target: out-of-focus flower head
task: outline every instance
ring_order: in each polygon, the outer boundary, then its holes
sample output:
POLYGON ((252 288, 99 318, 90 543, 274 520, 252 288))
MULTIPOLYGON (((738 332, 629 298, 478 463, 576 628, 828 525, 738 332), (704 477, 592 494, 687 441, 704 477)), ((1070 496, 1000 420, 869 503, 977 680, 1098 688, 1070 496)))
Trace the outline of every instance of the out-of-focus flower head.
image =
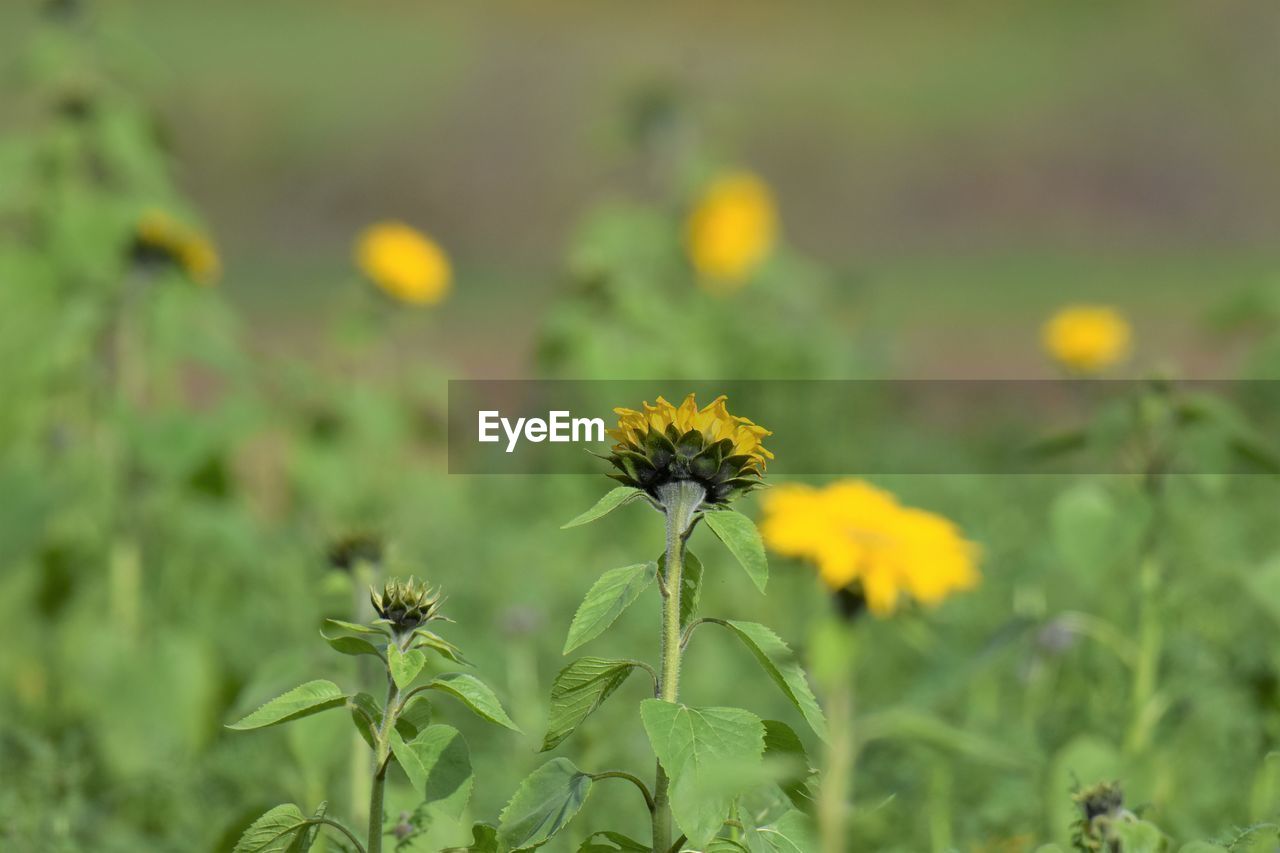
POLYGON ((767 463, 774 456, 761 443, 771 432, 746 418, 733 415, 727 410, 725 396, 721 396, 699 410, 694 394, 689 394, 678 408, 659 396, 655 405, 643 404, 644 411, 616 407, 620 423, 607 433, 617 441, 609 458, 620 473, 609 475, 625 484, 643 489, 658 499, 660 486, 674 481, 687 480, 698 482, 706 492, 705 503, 725 503, 759 484, 767 463))
POLYGON ((448 256, 437 243, 416 229, 402 222, 386 221, 371 225, 359 235, 355 249, 355 261, 361 273, 383 292, 399 301, 414 305, 436 305, 448 295, 452 285, 452 269, 448 256))
POLYGON ((892 494, 863 481, 850 479, 819 488, 798 484, 776 486, 765 495, 761 532, 766 545, 778 553, 814 563, 823 582, 834 592, 856 592, 875 615, 889 615, 907 598, 928 606, 937 605, 954 592, 974 587, 979 578, 977 567, 978 550, 951 521, 934 513, 901 505, 892 494))
POLYGON ((139 218, 135 227, 133 252, 135 259, 144 263, 156 261, 172 263, 177 266, 192 280, 200 284, 209 285, 216 283, 221 274, 221 262, 214 245, 205 234, 181 222, 164 210, 153 208, 144 212, 139 218))
POLYGON ((1096 374, 1122 361, 1129 353, 1132 335, 1130 323, 1113 307, 1097 305, 1077 305, 1063 308, 1051 317, 1042 329, 1042 340, 1045 349, 1052 358, 1069 371, 1078 374, 1096 374))
POLYGON ((689 257, 702 285, 714 293, 730 293, 742 287, 770 255, 776 242, 778 223, 775 201, 767 185, 757 176, 742 171, 721 176, 710 184, 689 215, 686 227, 686 240, 689 257))

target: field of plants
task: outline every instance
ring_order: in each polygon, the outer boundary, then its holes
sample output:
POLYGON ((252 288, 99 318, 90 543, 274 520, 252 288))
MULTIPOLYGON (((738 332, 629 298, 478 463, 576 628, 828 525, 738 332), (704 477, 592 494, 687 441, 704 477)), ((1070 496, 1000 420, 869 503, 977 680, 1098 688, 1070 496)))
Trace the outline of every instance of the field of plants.
POLYGON ((574 853, 1260 853, 1280 850, 1280 158, 1274 80, 1279 11, 1269 2, 1086 4, 715 4, 682 10, 571 2, 474 4, 44 0, 0 7, 0 852, 28 853, 507 853, 536 849, 574 853), (526 422, 524 444, 466 447, 470 395, 492 392, 526 419, 567 398, 604 406, 606 438, 554 449, 526 422))

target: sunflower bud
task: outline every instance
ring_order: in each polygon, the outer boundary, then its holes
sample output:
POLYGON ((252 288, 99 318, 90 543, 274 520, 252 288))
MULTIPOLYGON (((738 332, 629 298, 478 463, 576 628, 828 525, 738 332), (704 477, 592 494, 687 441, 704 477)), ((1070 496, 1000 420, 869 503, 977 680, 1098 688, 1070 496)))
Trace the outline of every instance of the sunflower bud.
POLYGON ((382 561, 384 548, 382 540, 375 534, 365 531, 359 531, 345 535, 331 543, 327 552, 327 558, 330 566, 335 569, 350 572, 363 564, 379 565, 382 561))
POLYGON ((443 601, 439 590, 433 590, 425 584, 420 584, 412 577, 405 581, 393 580, 388 582, 381 593, 370 588, 370 600, 379 617, 391 623, 392 630, 398 635, 404 635, 435 619, 444 618, 438 611, 443 601))
POLYGON ((747 419, 731 415, 726 408, 723 395, 699 411, 694 394, 690 394, 678 408, 659 396, 656 406, 645 403, 643 412, 622 408, 614 409, 619 416, 618 428, 607 432, 617 441, 608 459, 619 472, 608 475, 624 484, 642 489, 662 505, 673 492, 671 484, 694 483, 702 489, 704 504, 723 504, 760 485, 767 461, 774 456, 762 446, 762 439, 772 433, 747 419))
POLYGON ((216 249, 205 235, 185 225, 164 211, 152 209, 144 213, 136 224, 131 252, 134 262, 142 266, 166 265, 175 266, 181 270, 192 280, 200 284, 210 285, 215 283, 221 272, 221 264, 216 249))
POLYGON ((1077 849, 1083 851, 1105 851, 1112 853, 1120 852, 1120 842, 1114 838, 1111 829, 1112 824, 1123 821, 1131 821, 1135 819, 1132 813, 1125 809, 1122 789, 1119 783, 1114 781, 1096 784, 1073 793, 1073 800, 1080 810, 1081 816, 1077 824, 1073 841, 1077 849))

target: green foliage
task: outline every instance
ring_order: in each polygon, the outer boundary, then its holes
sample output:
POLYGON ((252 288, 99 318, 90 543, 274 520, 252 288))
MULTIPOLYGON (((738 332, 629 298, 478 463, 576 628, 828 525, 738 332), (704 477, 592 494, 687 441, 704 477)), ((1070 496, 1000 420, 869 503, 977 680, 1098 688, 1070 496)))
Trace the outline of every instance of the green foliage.
POLYGON ((440 675, 426 685, 426 689, 438 690, 449 694, 456 698, 476 714, 484 719, 518 732, 518 728, 508 715, 491 689, 476 677, 468 673, 453 672, 440 675))
POLYGON ((546 843, 577 815, 592 789, 592 776, 581 771, 567 758, 555 758, 543 765, 520 784, 502 813, 497 838, 504 849, 514 851, 534 849, 546 843))
POLYGON ((735 510, 725 509, 706 513, 704 517, 709 527, 726 546, 746 572, 760 592, 764 592, 768 577, 768 565, 759 531, 751 520, 735 510))
POLYGON ((589 509, 563 525, 562 530, 587 524, 594 521, 631 502, 645 494, 639 489, 628 486, 618 486, 605 494, 589 509))
POLYGON ((605 572, 588 592, 572 621, 562 654, 566 654, 593 639, 604 631, 652 584, 658 573, 658 563, 650 562, 623 567, 605 572))
POLYGON ((237 730, 248 730, 276 725, 294 720, 326 710, 344 705, 348 697, 335 683, 325 680, 315 680, 299 686, 265 703, 257 709, 228 727, 237 730))
POLYGON ((721 623, 742 640, 771 678, 803 716, 818 737, 825 740, 827 736, 827 724, 823 713, 800 665, 790 647, 769 628, 761 624, 731 620, 726 620, 721 623))
POLYGON ((763 753, 765 728, 762 721, 750 712, 734 708, 694 708, 650 698, 641 703, 641 718, 655 752, 672 780, 672 808, 677 822, 695 848, 707 844, 728 817, 734 796, 744 791, 744 777, 748 786, 755 781, 756 771, 763 753))
POLYGON ((557 676, 552 687, 547 732, 540 750, 545 751, 555 748, 566 738, 620 686, 639 665, 633 661, 586 657, 569 664, 557 676))

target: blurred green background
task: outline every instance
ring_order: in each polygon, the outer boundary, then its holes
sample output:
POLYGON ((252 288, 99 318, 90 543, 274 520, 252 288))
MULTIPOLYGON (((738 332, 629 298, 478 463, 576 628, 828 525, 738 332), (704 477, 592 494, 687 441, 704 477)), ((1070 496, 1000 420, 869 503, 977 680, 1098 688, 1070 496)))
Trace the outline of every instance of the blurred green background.
MULTIPOLYGON (((557 530, 607 488, 604 478, 450 477, 442 443, 446 378, 675 378, 1052 377, 1057 369, 1040 350, 1040 323, 1065 302, 1112 303, 1133 323, 1137 352, 1118 374, 1273 378, 1280 367, 1280 118, 1273 85, 1280 12, 1273 3, 702 4, 696 8, 588 3, 114 2, 0 6, 0 395, 0 619, 0 848, 24 851, 229 850, 248 821, 278 801, 349 811, 351 726, 341 714, 248 736, 221 727, 268 696, 313 676, 355 682, 355 666, 330 654, 316 632, 323 615, 351 618, 358 583, 325 560, 335 540, 370 530, 390 543, 390 569, 444 585, 455 624, 443 629, 494 686, 527 736, 489 730, 452 705, 439 712, 469 737, 478 780, 469 818, 491 820, 532 767, 567 621, 599 572, 656 555, 661 524, 635 507, 582 531, 557 530), (754 170, 775 192, 783 238, 767 265, 740 292, 718 299, 698 289, 681 247, 681 219, 707 178, 728 167, 754 170), (415 311, 376 296, 351 265, 354 236, 372 220, 404 219, 436 238, 455 262, 454 293, 439 307, 415 311), (159 205, 211 235, 225 268, 217 288, 198 288, 176 268, 139 269, 133 251, 138 213, 159 205)), ((1025 851, 1070 842, 1071 786, 1120 777, 1132 806, 1176 839, 1219 838, 1280 814, 1279 558, 1273 465, 1252 458, 1258 476, 1181 475, 1153 494, 1139 457, 1132 476, 877 478, 905 502, 951 516, 983 550, 984 585, 940 609, 866 624, 856 729, 863 733, 850 850, 1025 851), (1158 702, 1134 707, 1134 647, 1154 655, 1158 702), (1148 559, 1162 566, 1154 591, 1138 577, 1148 559)), ((702 534, 692 543, 707 565, 706 612, 767 622, 804 655, 811 626, 830 605, 806 568, 777 560, 767 599, 702 534)), ((794 712, 729 640, 706 637, 690 655, 686 698, 792 721, 794 712)), ((558 751, 583 765, 650 769, 631 684, 558 751)), ((577 823, 547 849, 570 850, 594 829, 644 833, 632 792, 601 789, 577 823)), ((638 606, 590 654, 651 657, 657 640, 658 608, 638 606)), ((1189 454, 1226 454, 1239 444, 1239 425, 1226 419, 1162 424, 1189 454)), ((466 843, 463 825, 437 828, 414 850, 466 843)), ((1113 450, 1135 425, 1103 417, 1095 438, 1113 450)), ((412 810, 414 794, 397 778, 388 810, 412 810)))

